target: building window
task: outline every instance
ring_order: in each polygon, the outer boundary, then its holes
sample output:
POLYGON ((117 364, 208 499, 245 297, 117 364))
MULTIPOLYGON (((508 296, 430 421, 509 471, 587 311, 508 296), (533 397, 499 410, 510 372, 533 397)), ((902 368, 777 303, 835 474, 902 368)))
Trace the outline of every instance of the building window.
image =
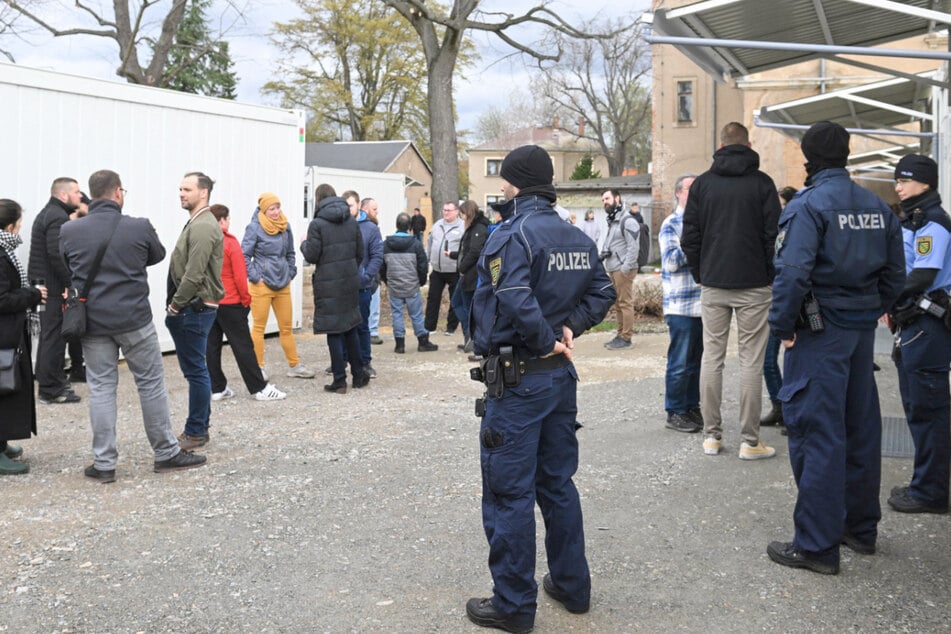
POLYGON ((694 80, 687 80, 685 81, 677 81, 677 122, 683 124, 694 122, 694 80))
POLYGON ((502 161, 501 159, 486 159, 486 176, 498 176, 500 173, 500 168, 502 161))
POLYGON ((485 207, 487 207, 491 204, 496 203, 503 202, 502 196, 496 195, 485 195, 485 207))

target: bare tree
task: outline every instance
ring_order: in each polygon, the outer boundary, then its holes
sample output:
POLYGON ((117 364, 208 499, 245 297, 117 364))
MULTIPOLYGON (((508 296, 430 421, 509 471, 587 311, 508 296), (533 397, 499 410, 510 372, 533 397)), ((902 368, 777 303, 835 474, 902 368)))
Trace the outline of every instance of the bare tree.
POLYGON ((583 120, 585 124, 581 137, 597 142, 608 161, 611 176, 621 175, 624 167, 646 168, 650 158, 651 115, 650 82, 650 49, 635 29, 623 27, 633 21, 590 22, 581 27, 589 31, 612 32, 613 36, 594 39, 575 39, 557 31, 553 33, 557 48, 563 51, 562 59, 553 63, 539 63, 543 80, 540 84, 545 98, 556 105, 559 111, 568 113, 573 120, 583 120))
MULTIPOLYGON (((175 43, 175 36, 185 15, 187 0, 140 0, 133 2, 126 0, 113 0, 110 13, 105 2, 89 4, 81 0, 75 0, 75 9, 63 8, 50 19, 36 0, 2 0, 3 4, 21 17, 56 37, 64 37, 80 35, 101 37, 114 40, 118 46, 119 60, 116 74, 131 83, 162 87, 183 69, 179 63, 171 75, 166 69, 170 51, 175 43), (150 59, 144 61, 139 57, 149 55, 150 59)), ((194 50, 193 60, 198 61, 208 54, 209 50, 194 50)))
POLYGON ((511 48, 539 60, 558 60, 560 53, 556 48, 536 48, 534 43, 520 39, 513 31, 521 26, 535 26, 577 37, 589 37, 585 33, 573 27, 549 8, 550 0, 539 0, 538 4, 520 15, 507 13, 478 11, 479 0, 453 0, 448 8, 426 0, 383 0, 387 5, 395 9, 410 22, 422 42, 428 68, 427 80, 430 133, 434 171, 432 193, 435 210, 445 202, 458 200, 460 194, 458 170, 458 145, 454 115, 452 81, 466 30, 490 32, 511 48))

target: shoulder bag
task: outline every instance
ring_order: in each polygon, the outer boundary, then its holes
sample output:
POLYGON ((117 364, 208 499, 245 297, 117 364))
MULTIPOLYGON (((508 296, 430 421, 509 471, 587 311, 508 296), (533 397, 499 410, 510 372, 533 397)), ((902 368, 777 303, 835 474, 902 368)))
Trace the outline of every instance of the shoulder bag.
POLYGON ((68 289, 67 297, 63 305, 63 318, 61 330, 63 336, 69 338, 82 338, 86 333, 87 324, 86 315, 86 303, 89 292, 98 273, 106 249, 117 227, 121 215, 117 220, 105 241, 100 246, 81 293, 77 293, 73 288, 68 289))

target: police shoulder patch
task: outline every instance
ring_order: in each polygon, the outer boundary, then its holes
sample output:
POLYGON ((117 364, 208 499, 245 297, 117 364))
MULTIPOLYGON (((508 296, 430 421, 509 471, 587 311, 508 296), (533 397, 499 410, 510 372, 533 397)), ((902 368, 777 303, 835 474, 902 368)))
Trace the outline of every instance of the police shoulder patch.
POLYGON ((916 238, 916 253, 921 256, 929 255, 932 251, 933 243, 931 236, 920 236, 916 238))
POLYGON ((497 257, 489 261, 489 266, 488 266, 491 278, 492 285, 496 286, 499 280, 502 264, 502 257, 497 257))

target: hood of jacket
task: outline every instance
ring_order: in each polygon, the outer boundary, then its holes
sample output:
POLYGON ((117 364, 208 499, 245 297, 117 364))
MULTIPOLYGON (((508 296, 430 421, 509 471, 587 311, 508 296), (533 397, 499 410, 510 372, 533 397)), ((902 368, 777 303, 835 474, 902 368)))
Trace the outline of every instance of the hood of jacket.
POLYGON ((349 207, 343 199, 336 196, 323 199, 318 203, 316 217, 338 224, 343 223, 350 215, 349 207))
POLYGON ((760 163, 759 155, 749 147, 741 144, 735 144, 722 147, 714 153, 711 171, 716 174, 730 177, 741 176, 758 170, 760 163))
POLYGON ((407 234, 396 233, 386 237, 384 241, 384 244, 387 249, 394 252, 410 251, 414 249, 414 243, 418 242, 414 236, 407 234))

